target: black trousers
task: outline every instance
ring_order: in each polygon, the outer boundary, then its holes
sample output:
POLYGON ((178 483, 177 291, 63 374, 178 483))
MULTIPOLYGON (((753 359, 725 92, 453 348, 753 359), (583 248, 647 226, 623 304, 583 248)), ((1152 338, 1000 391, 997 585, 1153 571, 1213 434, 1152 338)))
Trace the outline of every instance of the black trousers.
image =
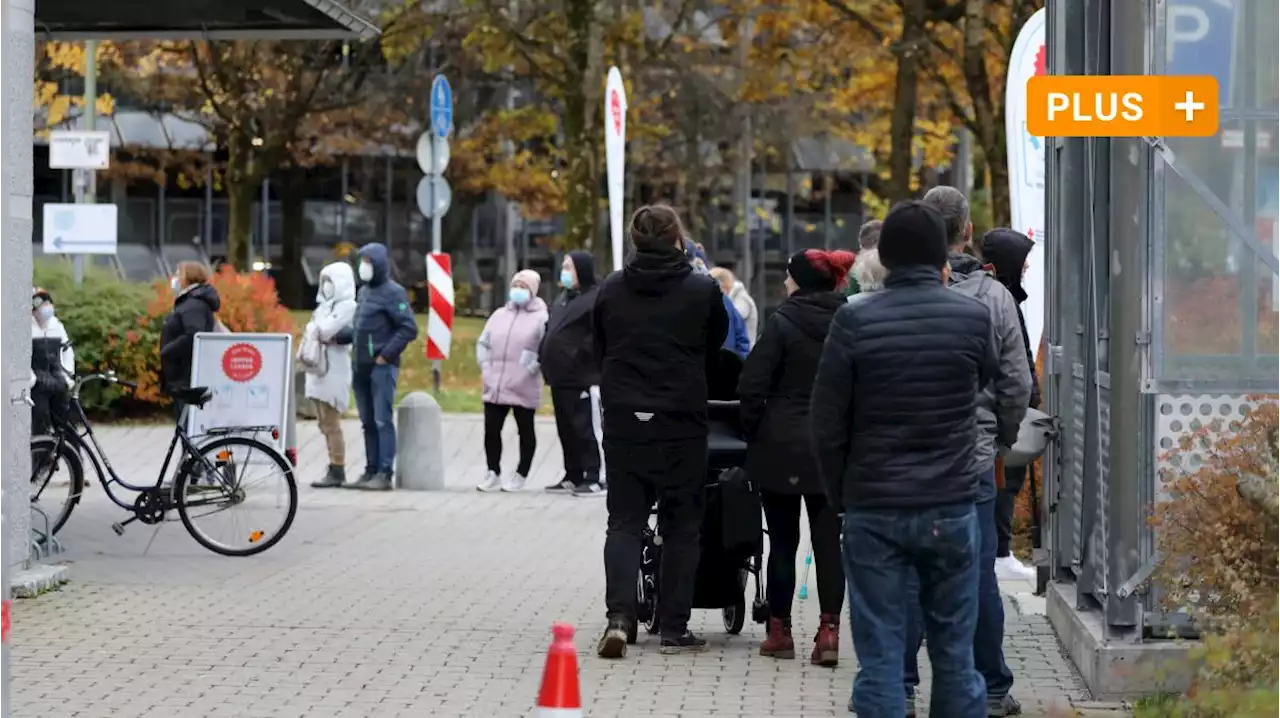
POLYGON ((839 518, 823 494, 791 494, 763 491, 761 498, 769 534, 769 553, 767 565, 767 596, 771 617, 790 620, 796 581, 796 559, 800 542, 800 517, 802 499, 808 514, 819 605, 822 614, 840 615, 846 586, 842 563, 839 518))
POLYGON ((642 557, 642 533, 648 522, 652 505, 656 500, 658 507, 658 532, 662 539, 662 552, 658 578, 660 589, 657 611, 662 636, 684 635, 690 617, 700 554, 700 532, 704 508, 704 484, 706 477, 706 438, 697 438, 633 443, 606 438, 604 446, 609 486, 607 497, 608 521, 604 552, 607 615, 610 620, 635 621, 636 583, 642 557))
POLYGON ((593 420, 595 410, 588 390, 577 388, 553 388, 551 394, 558 435, 564 456, 565 477, 577 485, 598 482, 600 477, 600 446, 597 442, 593 420))
POLYGON ((58 390, 50 390, 38 384, 31 389, 30 395, 32 400, 31 415, 31 435, 53 434, 58 425, 67 423, 70 417, 69 406, 69 396, 66 391, 58 390))
POLYGON ((996 554, 997 558, 1009 557, 1011 550, 1010 545, 1013 532, 1013 517, 1017 495, 1021 492, 1027 477, 1028 467, 1006 467, 1004 473, 1004 487, 998 491, 995 509, 995 517, 997 537, 997 547, 996 554))
POLYGON ((503 449, 502 440, 502 432, 508 412, 514 414, 519 436, 519 458, 516 471, 519 475, 528 478, 536 448, 536 439, 534 423, 535 410, 527 408, 507 405, 484 403, 484 445, 488 470, 501 475, 500 463, 503 449))

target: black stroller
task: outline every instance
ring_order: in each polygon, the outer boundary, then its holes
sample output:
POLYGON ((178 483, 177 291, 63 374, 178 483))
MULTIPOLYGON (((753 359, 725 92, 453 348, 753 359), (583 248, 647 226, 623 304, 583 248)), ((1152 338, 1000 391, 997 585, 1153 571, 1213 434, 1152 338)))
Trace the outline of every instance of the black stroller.
MULTIPOLYGON (((755 590, 752 606, 752 621, 763 624, 768 617, 763 578, 763 524, 758 488, 744 472, 747 445, 743 438, 736 389, 743 361, 735 353, 724 350, 708 370, 709 390, 708 415, 709 419, 707 495, 701 533, 701 552, 694 595, 693 609, 721 609, 725 631, 734 636, 743 630, 746 619, 746 592, 749 579, 754 578, 755 590)), ((662 543, 659 528, 651 525, 644 531, 642 561, 637 582, 637 619, 651 635, 660 631, 656 607, 660 599, 659 570, 662 543)), ((635 642, 635 626, 629 642, 635 642)))

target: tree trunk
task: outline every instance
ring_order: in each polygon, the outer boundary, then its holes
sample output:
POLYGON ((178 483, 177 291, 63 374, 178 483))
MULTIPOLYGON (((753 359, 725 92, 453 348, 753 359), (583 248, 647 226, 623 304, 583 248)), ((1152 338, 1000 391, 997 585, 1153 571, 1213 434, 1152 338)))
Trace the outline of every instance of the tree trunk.
POLYGON ((890 139, 890 178, 887 198, 891 204, 911 197, 911 177, 914 155, 914 123, 917 107, 919 65, 924 34, 923 24, 926 14, 925 0, 906 0, 903 4, 903 26, 901 36, 894 51, 897 58, 897 68, 894 105, 891 118, 890 139))
MULTIPOLYGON (((991 173, 991 195, 992 219, 996 227, 1008 227, 1010 222, 1010 204, 1008 183, 1007 150, 1003 119, 987 69, 988 40, 986 31, 987 15, 987 0, 968 0, 965 10, 963 71, 978 130, 976 137, 991 173)), ((1014 228, 1023 231, 1027 228, 1014 228)))
POLYGON ((227 188, 229 218, 227 240, 227 261, 238 271, 248 271, 251 267, 252 233, 253 229, 253 206, 257 187, 244 181, 236 182, 229 181, 227 188))
POLYGON ((253 204, 259 183, 257 173, 253 171, 252 149, 247 139, 233 134, 228 140, 227 185, 228 206, 227 261, 238 271, 249 271, 252 259, 253 204))
POLYGON ((302 265, 302 251, 305 228, 305 200, 307 188, 303 171, 292 167, 278 187, 282 214, 282 265, 279 269, 277 290, 282 302, 291 308, 302 308, 307 306, 306 296, 308 288, 302 265))
POLYGON ((599 77, 589 77, 591 36, 594 10, 594 0, 566 0, 566 13, 568 36, 568 64, 564 87, 564 114, 562 122, 567 163, 564 185, 566 196, 565 231, 565 249, 590 248, 595 235, 597 186, 595 168, 595 157, 599 149, 594 142, 589 112, 599 109, 588 105, 588 85, 599 81, 599 77))

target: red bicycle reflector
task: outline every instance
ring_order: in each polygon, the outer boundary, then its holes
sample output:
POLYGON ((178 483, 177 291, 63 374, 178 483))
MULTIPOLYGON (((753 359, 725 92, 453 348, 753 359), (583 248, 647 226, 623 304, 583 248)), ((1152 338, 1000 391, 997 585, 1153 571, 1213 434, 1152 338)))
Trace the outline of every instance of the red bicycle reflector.
POLYGON ((3 600, 0 610, 0 643, 7 644, 11 625, 10 612, 11 600, 3 600))
POLYGON ((287 458, 292 466, 295 467, 297 466, 297 452, 296 448, 288 448, 285 452, 287 458))
POLYGON ((273 427, 271 434, 273 440, 279 440, 279 427, 273 427))

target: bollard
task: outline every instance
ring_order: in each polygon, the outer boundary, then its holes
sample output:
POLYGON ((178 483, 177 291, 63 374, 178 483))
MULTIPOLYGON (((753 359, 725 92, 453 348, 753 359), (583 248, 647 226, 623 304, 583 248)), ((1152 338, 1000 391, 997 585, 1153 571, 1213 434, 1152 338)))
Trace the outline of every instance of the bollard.
POLYGON ((443 419, 441 407, 429 393, 414 391, 405 396, 397 407, 397 426, 398 442, 395 481, 395 488, 409 490, 443 490, 445 486, 445 473, 442 440, 443 419))

